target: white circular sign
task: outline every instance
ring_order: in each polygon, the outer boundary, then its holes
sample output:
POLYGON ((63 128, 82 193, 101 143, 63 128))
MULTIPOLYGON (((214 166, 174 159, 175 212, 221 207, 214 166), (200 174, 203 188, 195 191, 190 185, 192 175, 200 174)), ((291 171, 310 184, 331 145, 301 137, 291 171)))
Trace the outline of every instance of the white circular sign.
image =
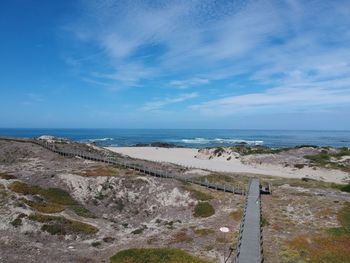
POLYGON ((229 228, 225 227, 221 227, 220 230, 221 232, 225 233, 229 232, 229 228))

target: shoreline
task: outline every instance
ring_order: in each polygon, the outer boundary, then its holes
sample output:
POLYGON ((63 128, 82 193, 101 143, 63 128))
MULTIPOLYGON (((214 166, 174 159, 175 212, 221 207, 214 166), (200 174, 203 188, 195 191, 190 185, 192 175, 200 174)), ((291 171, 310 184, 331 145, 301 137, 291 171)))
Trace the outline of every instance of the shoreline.
POLYGON ((328 170, 330 169, 305 167, 300 169, 289 167, 284 167, 280 165, 264 164, 245 164, 240 161, 240 159, 233 158, 229 161, 224 157, 215 157, 211 159, 204 159, 198 156, 198 149, 194 148, 171 148, 149 147, 103 147, 114 152, 134 158, 151 161, 172 163, 194 168, 195 169, 202 169, 219 172, 238 173, 244 173, 260 175, 281 177, 288 178, 295 178, 300 179, 306 177, 312 179, 342 184, 346 183, 346 180, 349 180, 349 173, 334 169, 328 170))

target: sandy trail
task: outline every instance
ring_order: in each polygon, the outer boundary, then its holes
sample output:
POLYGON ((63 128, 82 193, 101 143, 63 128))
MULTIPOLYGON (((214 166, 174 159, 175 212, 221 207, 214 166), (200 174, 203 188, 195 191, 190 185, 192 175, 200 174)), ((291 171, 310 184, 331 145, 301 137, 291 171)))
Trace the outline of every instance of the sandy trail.
POLYGON ((343 183, 349 180, 350 174, 337 170, 331 170, 318 168, 314 169, 307 167, 300 169, 288 167, 283 167, 280 165, 271 165, 267 164, 255 165, 244 164, 238 159, 233 158, 229 161, 222 157, 216 157, 212 159, 200 159, 195 157, 198 153, 198 149, 190 148, 169 148, 147 147, 105 147, 109 150, 135 158, 147 160, 173 163, 191 167, 205 169, 213 171, 243 173, 249 173, 263 175, 277 176, 289 178, 300 178, 307 177, 328 182, 343 183))

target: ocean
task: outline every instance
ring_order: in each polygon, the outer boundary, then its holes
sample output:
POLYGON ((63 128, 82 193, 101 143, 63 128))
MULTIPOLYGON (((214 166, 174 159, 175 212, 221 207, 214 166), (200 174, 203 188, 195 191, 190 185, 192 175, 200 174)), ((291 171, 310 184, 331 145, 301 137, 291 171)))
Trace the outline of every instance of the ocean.
POLYGON ((332 146, 335 147, 350 147, 350 131, 302 131, 280 130, 239 130, 217 129, 0 129, 0 136, 31 137, 37 137, 43 135, 50 135, 68 138, 75 141, 82 142, 93 142, 101 146, 129 146, 137 144, 147 144, 155 142, 169 143, 185 147, 199 148, 223 146, 232 146, 244 143, 244 144, 254 146, 258 145, 276 148, 287 147, 302 145, 332 146))

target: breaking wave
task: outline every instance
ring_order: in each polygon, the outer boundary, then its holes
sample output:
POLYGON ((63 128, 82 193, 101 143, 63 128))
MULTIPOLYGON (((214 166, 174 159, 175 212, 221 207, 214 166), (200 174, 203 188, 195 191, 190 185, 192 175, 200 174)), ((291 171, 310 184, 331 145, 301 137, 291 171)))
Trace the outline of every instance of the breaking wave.
POLYGON ((183 139, 179 140, 183 143, 190 144, 211 144, 215 143, 224 144, 240 144, 257 145, 261 145, 265 142, 264 141, 258 140, 250 140, 234 139, 230 139, 216 138, 212 139, 200 138, 196 138, 192 139, 183 139))
POLYGON ((92 142, 107 141, 114 140, 114 138, 97 138, 95 139, 87 139, 87 141, 92 142))

